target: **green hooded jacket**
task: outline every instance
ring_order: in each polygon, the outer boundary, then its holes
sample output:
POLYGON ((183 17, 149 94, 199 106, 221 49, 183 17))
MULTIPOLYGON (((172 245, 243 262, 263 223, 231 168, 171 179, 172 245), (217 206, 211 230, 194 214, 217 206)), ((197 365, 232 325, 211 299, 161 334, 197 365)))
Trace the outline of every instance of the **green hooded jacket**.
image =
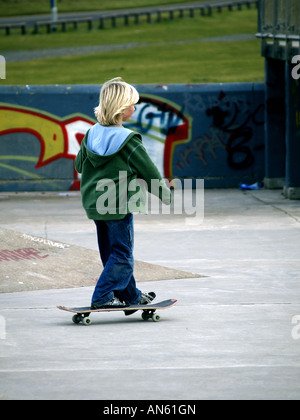
POLYGON ((171 204, 171 193, 157 168, 149 156, 143 144, 141 135, 123 127, 104 127, 98 123, 89 129, 82 141, 80 150, 75 160, 75 169, 82 174, 80 187, 83 206, 89 218, 95 220, 119 220, 124 218, 126 214, 136 212, 147 213, 147 190, 161 199, 166 204, 171 204))

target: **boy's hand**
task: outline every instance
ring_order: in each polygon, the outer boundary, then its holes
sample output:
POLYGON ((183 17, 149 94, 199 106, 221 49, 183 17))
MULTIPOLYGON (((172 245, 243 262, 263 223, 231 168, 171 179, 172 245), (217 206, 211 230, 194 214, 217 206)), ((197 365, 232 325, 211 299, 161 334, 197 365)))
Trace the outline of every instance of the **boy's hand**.
POLYGON ((172 190, 176 188, 176 184, 175 180, 171 180, 170 182, 169 180, 169 188, 172 190))

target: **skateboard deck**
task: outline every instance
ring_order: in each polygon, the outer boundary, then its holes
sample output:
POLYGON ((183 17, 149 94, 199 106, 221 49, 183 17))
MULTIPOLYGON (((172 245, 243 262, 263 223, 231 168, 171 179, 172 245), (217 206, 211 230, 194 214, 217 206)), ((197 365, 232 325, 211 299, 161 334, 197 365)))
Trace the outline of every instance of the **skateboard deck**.
POLYGON ((72 319, 75 324, 77 324, 81 322, 85 325, 91 325, 92 321, 89 315, 94 312, 99 312, 122 311, 135 311, 142 310, 142 317, 145 321, 151 318, 154 322, 158 322, 161 318, 160 314, 155 313, 157 309, 166 309, 171 307, 175 305, 178 301, 175 299, 170 299, 164 301, 152 304, 142 305, 131 305, 126 307, 114 308, 107 308, 91 309, 91 307, 73 307, 71 308, 63 306, 57 306, 58 309, 70 312, 75 313, 72 319))

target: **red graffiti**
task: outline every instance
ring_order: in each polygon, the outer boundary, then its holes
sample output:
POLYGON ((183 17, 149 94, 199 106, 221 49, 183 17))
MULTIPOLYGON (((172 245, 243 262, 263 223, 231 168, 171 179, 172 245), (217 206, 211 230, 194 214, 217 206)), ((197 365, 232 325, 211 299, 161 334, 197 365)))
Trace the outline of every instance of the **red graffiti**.
POLYGON ((24 249, 10 250, 0 250, 0 262, 5 261, 13 261, 28 260, 43 259, 49 256, 48 254, 46 255, 41 255, 40 251, 37 250, 33 248, 22 248, 24 249))

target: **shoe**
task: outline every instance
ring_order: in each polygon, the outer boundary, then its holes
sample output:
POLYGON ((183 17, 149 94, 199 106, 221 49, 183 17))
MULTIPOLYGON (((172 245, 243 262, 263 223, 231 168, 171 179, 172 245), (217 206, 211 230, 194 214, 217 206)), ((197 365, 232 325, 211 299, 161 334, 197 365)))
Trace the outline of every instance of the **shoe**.
MULTIPOLYGON (((154 292, 150 292, 148 293, 142 293, 140 301, 139 300, 138 305, 143 305, 151 303, 154 299, 155 299, 156 295, 154 292)), ((126 316, 127 316, 131 315, 137 311, 138 310, 134 310, 130 311, 124 311, 125 315, 126 316)))
POLYGON ((103 309, 118 308, 122 308, 128 306, 127 304, 121 302, 118 298, 114 297, 114 298, 104 304, 100 305, 99 305, 96 303, 95 303, 91 305, 91 309, 103 309))
POLYGON ((148 293, 142 293, 141 298, 139 302, 139 304, 143 305, 146 304, 150 303, 154 300, 156 296, 155 292, 150 292, 148 293))

